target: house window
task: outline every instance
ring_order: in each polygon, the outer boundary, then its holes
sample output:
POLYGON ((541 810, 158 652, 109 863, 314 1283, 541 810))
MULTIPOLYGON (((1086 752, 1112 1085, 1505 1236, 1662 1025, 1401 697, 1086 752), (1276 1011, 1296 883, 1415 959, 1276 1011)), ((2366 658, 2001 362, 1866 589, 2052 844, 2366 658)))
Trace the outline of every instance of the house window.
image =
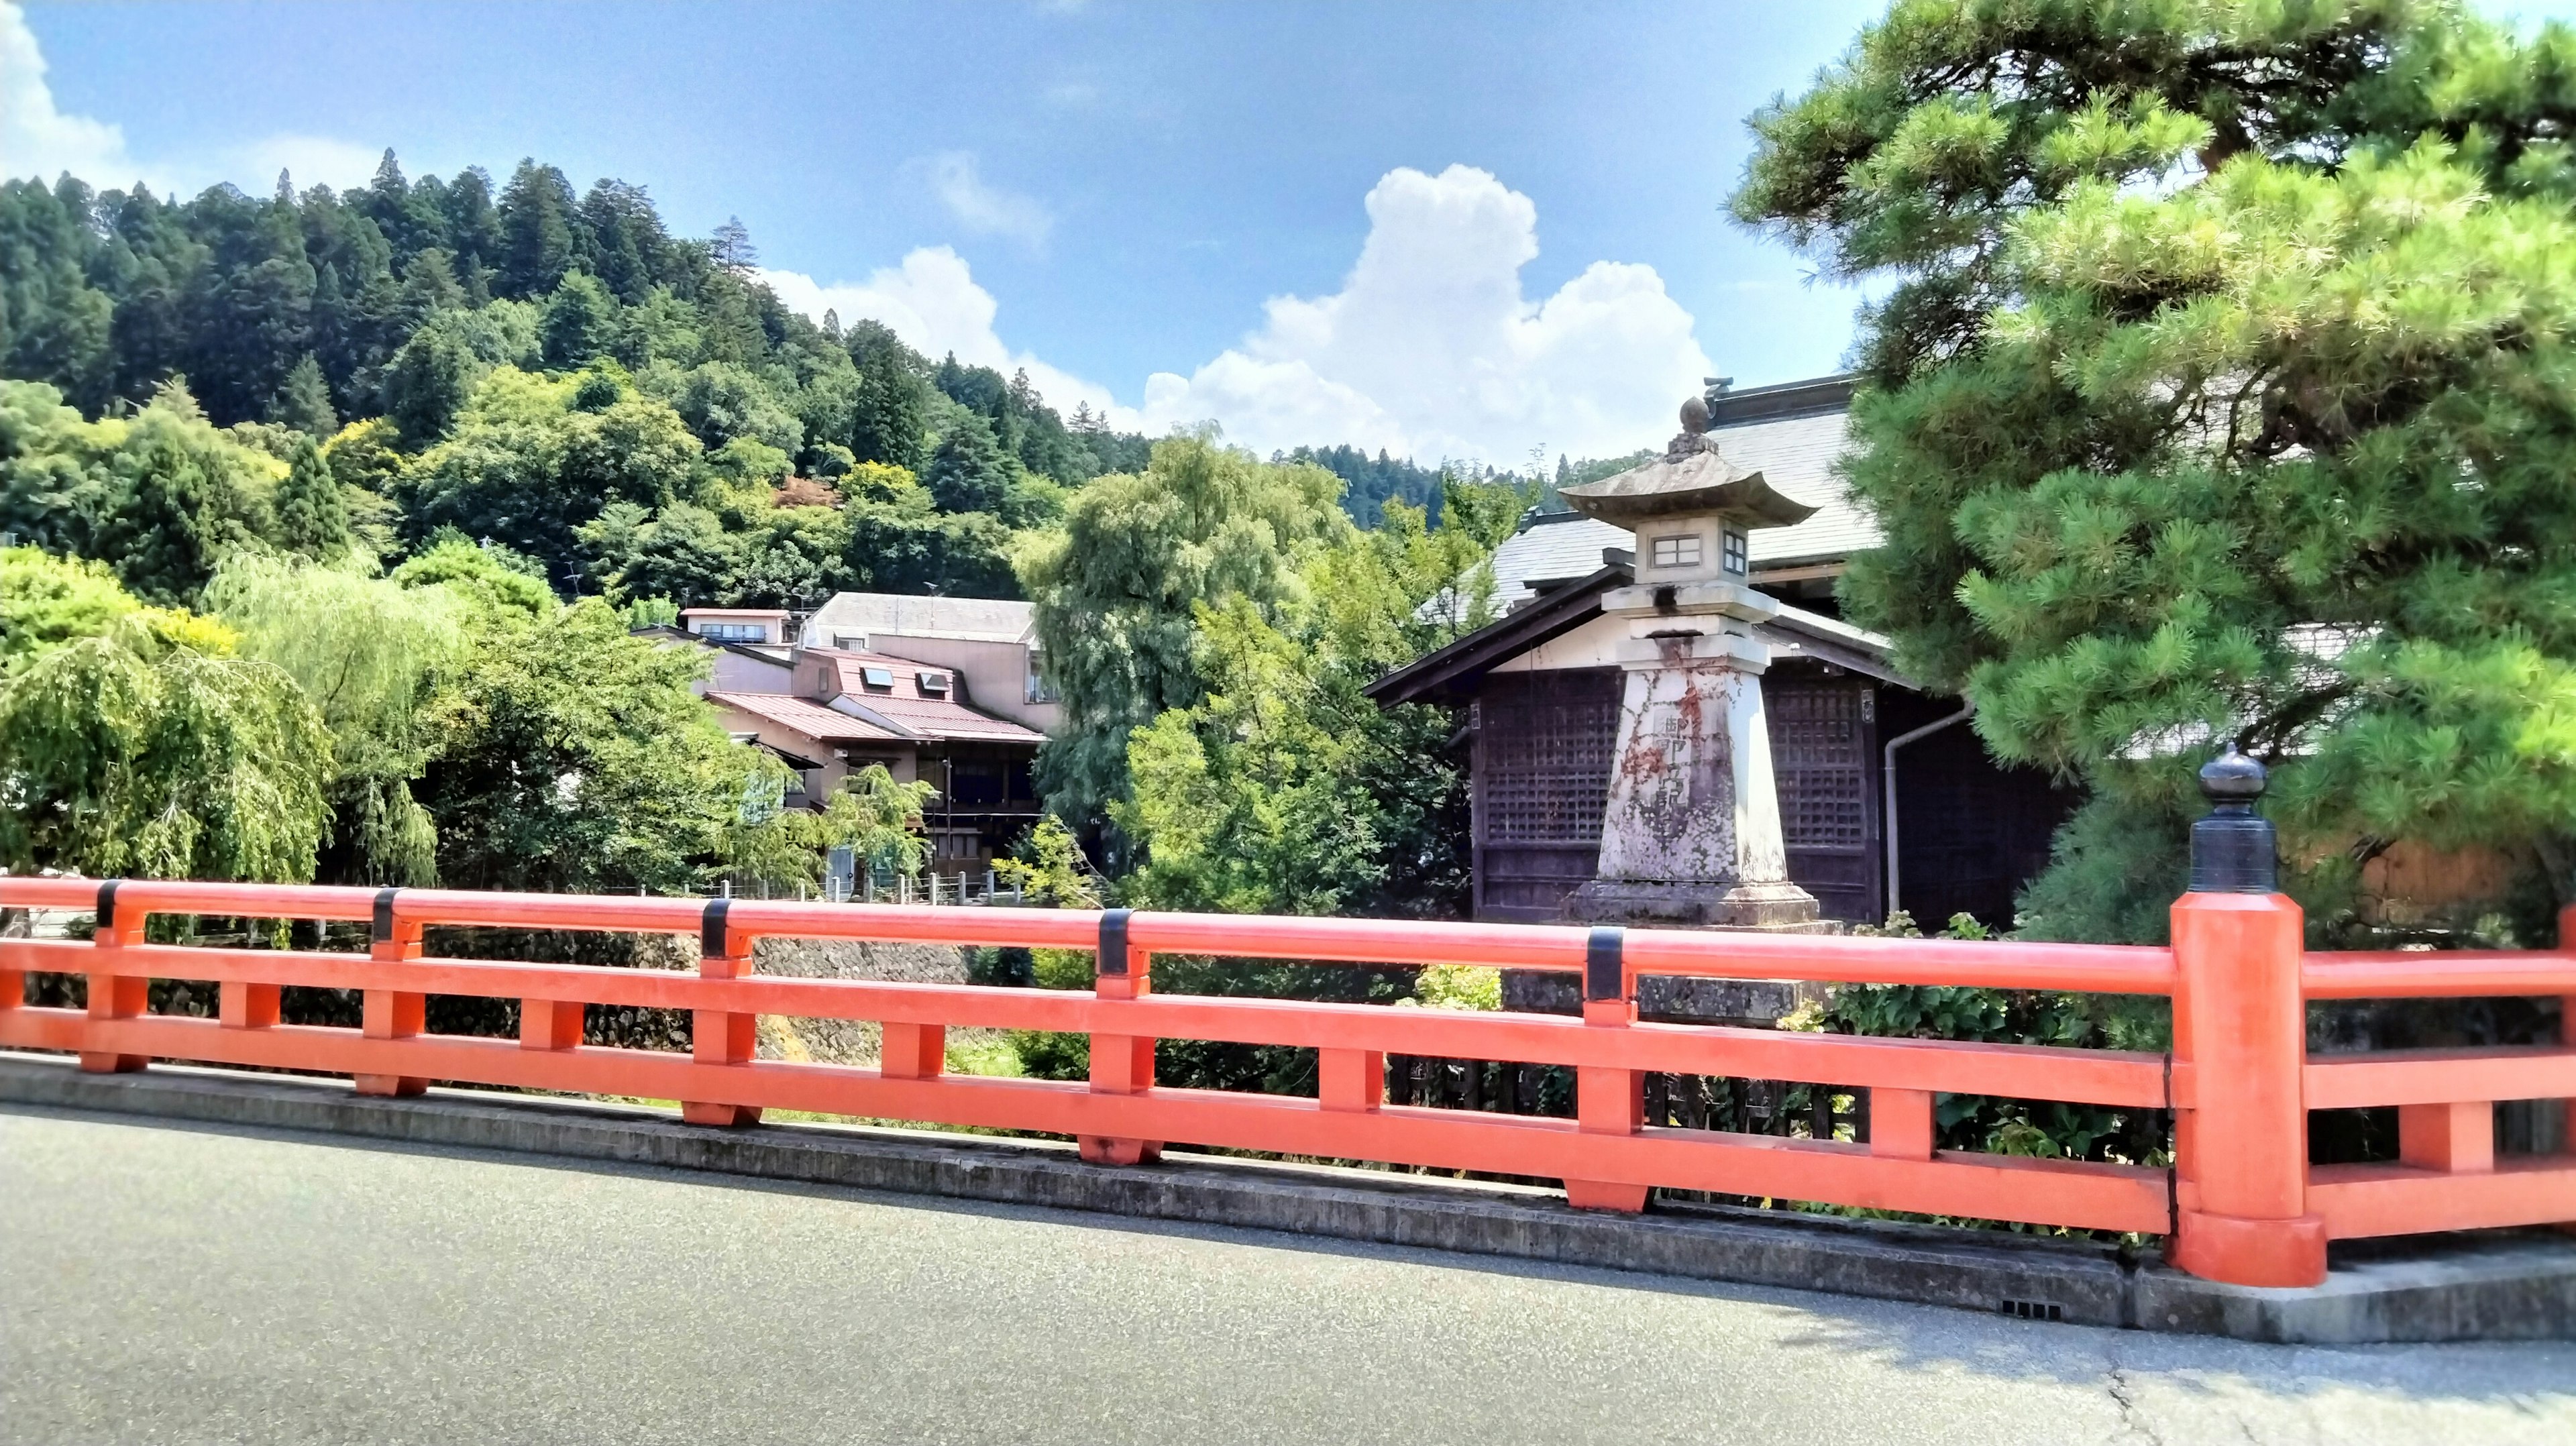
POLYGON ((871 666, 862 668, 862 681, 866 690, 872 692, 891 692, 894 685, 893 671, 889 668, 871 666))
POLYGON ((1037 658, 1033 653, 1029 658, 1024 683, 1024 702, 1032 704, 1050 704, 1060 701, 1057 691, 1046 679, 1039 667, 1037 658))
POLYGON ((946 697, 949 691, 949 680, 947 674, 936 672, 924 671, 917 674, 917 685, 922 694, 937 697, 946 697))
POLYGON ((1689 568, 1699 566, 1702 558, 1702 538, 1696 534, 1680 534, 1654 538, 1651 543, 1650 562, 1652 567, 1659 569, 1689 568))
POLYGON ((864 651, 868 640, 866 635, 834 635, 831 646, 837 650, 848 651, 864 651))
POLYGON ((1722 567, 1726 573, 1742 577, 1747 572, 1748 544, 1747 535, 1741 531, 1730 527, 1722 529, 1722 567))
POLYGON ((1008 783, 1006 771, 999 760, 966 759, 953 762, 948 771, 950 802, 960 807, 973 808, 990 807, 1004 802, 1008 783))
POLYGON ((734 622, 706 622, 699 625, 698 634, 709 640, 727 642, 768 642, 768 630, 765 624, 734 622))

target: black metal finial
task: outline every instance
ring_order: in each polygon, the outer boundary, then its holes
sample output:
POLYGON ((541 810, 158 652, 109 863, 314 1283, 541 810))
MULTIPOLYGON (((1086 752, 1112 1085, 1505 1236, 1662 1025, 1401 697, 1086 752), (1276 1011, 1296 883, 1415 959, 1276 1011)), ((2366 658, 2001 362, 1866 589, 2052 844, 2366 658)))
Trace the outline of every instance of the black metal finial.
POLYGON ((2232 739, 2199 772, 2200 788, 2212 809, 2192 826, 2190 891, 2199 892, 2272 893, 2277 888, 2277 842, 2274 826, 2254 811, 2267 786, 2267 773, 2261 762, 2244 754, 2232 739))

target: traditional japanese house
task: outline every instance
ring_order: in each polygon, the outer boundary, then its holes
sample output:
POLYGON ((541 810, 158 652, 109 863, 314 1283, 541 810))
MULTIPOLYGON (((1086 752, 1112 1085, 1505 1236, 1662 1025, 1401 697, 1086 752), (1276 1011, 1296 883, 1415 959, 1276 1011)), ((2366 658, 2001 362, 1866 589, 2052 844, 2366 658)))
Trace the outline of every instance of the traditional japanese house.
MULTIPOLYGON (((1753 587, 1783 604, 1776 615, 1751 629, 1771 654, 1761 682, 1789 879, 1814 896, 1822 918, 1874 923, 1899 906, 1932 928, 1960 912, 2008 925, 2018 889, 2046 864, 2050 836, 2072 801, 2042 773, 1996 765, 1972 731, 1959 700, 1929 693, 1891 666, 1887 640, 1837 619, 1831 589, 1851 554, 1876 543, 1875 523, 1846 496, 1830 468, 1846 443, 1847 377, 1736 392, 1712 389, 1708 435, 1731 461, 1816 510, 1801 523, 1751 531, 1745 571, 1753 587)), ((1534 513, 1496 553, 1496 622, 1372 684, 1380 704, 1433 703, 1458 708, 1470 736, 1475 914, 1488 920, 1549 921, 1574 917, 1573 894, 1596 876, 1621 706, 1620 643, 1630 635, 1626 621, 1603 613, 1604 595, 1640 581, 1630 532, 1575 513, 1534 513)))

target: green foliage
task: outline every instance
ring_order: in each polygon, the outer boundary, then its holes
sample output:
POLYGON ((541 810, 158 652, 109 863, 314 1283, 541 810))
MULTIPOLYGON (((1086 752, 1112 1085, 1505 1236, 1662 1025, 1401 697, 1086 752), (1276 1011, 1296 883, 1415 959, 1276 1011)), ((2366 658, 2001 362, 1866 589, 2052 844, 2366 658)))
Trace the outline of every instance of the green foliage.
POLYGON ((416 587, 339 567, 298 566, 274 559, 244 558, 228 564, 208 588, 208 606, 240 636, 240 652, 283 668, 318 712, 332 739, 328 792, 333 824, 321 871, 330 882, 434 884, 437 842, 431 817, 411 798, 410 785, 445 741, 443 694, 465 658, 464 599, 445 587, 416 587))
MULTIPOLYGON (((0 860, 16 873, 51 868, 101 875, 298 881, 310 878, 328 815, 322 788, 331 768, 331 738, 288 674, 269 663, 225 655, 226 634, 191 617, 128 608, 107 619, 102 630, 31 653, 0 683, 0 787, 12 804, 0 813, 0 860)), ((12 553, 7 564, 12 572, 33 565, 12 553)), ((82 592, 97 579, 86 573, 75 586, 82 592)))
POLYGON ((224 556, 257 540, 263 528, 256 484, 273 464, 243 448, 209 425, 183 388, 165 388, 124 431, 121 441, 105 456, 104 507, 88 550, 111 563, 125 587, 151 603, 178 606, 193 600, 224 556))
POLYGON ((1301 447, 1273 456, 1273 462, 1306 463, 1323 467, 1345 481, 1342 505, 1356 525, 1372 529, 1383 522, 1387 503, 1399 502, 1425 509, 1434 525, 1439 521, 1442 471, 1391 457, 1382 448, 1373 459, 1364 451, 1344 444, 1321 448, 1301 447))
POLYGON ((747 795, 773 790, 783 771, 766 753, 731 742, 691 687, 707 665, 697 650, 668 648, 629 634, 616 611, 596 598, 523 622, 493 611, 470 622, 479 635, 456 681, 449 736, 412 789, 438 825, 438 875, 449 887, 575 892, 681 891, 720 871, 731 855, 747 795))
POLYGON ((285 479, 277 487, 273 500, 276 541, 281 548, 307 558, 330 560, 346 555, 352 542, 348 514, 339 484, 310 435, 300 439, 285 479))
POLYGON ((1497 969, 1458 965, 1435 965, 1422 968, 1417 977, 1413 999, 1398 1004, 1413 1003, 1426 1008, 1471 1011, 1497 1011, 1502 1008, 1501 971, 1497 969))
POLYGON ((678 604, 666 597, 642 598, 627 604, 622 615, 631 631, 655 627, 677 627, 680 610, 678 604))
POLYGON ((0 529, 27 543, 50 550, 85 554, 106 504, 105 457, 121 434, 116 426, 86 423, 56 388, 40 383, 0 381, 0 529))
POLYGON ((142 605, 118 586, 112 573, 101 564, 56 558, 32 546, 0 550, 0 683, 27 663, 76 639, 107 634, 118 621, 138 613, 142 605))
POLYGON ((1097 874, 1091 869, 1072 830, 1053 815, 1045 815, 1020 839, 1012 858, 995 860, 994 868, 999 880, 1011 885, 1027 903, 1061 908, 1094 909, 1103 905, 1097 874))
POLYGON ((474 610, 512 621, 534 621, 553 613, 557 603, 538 569, 525 558, 497 545, 478 545, 452 530, 433 537, 431 545, 395 570, 390 577, 397 585, 410 588, 445 587, 474 610))
POLYGON ((316 439, 328 438, 339 429, 339 420, 332 405, 327 382, 314 355, 308 351, 289 372, 270 410, 269 420, 301 431, 316 439))
POLYGON ((738 439, 750 439, 791 457, 805 446, 805 426, 774 389, 744 367, 721 362, 707 362, 685 373, 670 400, 693 433, 712 451, 738 439))
POLYGON ((444 526, 504 544, 541 562, 549 579, 564 579, 579 570, 578 529, 616 501, 654 509, 691 494, 702 447, 669 405, 640 395, 603 372, 551 379, 502 366, 478 385, 451 435, 406 471, 401 481, 407 528, 418 538, 444 526))
POLYGON ((1134 732, 1128 751, 1133 797, 1110 803, 1111 816, 1144 853, 1129 892, 1157 907, 1267 913, 1453 914, 1462 907, 1469 863, 1458 847, 1466 835, 1466 782, 1453 718, 1443 709, 1415 706, 1383 709, 1364 692, 1372 680, 1485 623, 1483 565, 1525 498, 1517 489, 1452 483, 1443 526, 1428 529, 1421 510, 1394 503, 1376 532, 1345 531, 1332 546, 1308 554, 1297 581, 1267 613, 1241 595, 1197 609, 1193 663, 1200 696, 1134 732))
POLYGON ((926 781, 897 782, 883 764, 871 764, 848 775, 819 812, 792 811, 779 817, 776 836, 793 853, 784 859, 795 871, 766 876, 820 882, 827 853, 840 846, 852 847, 858 866, 868 876, 917 875, 929 859, 929 842, 923 831, 923 813, 938 791, 926 781))
POLYGON ((937 506, 946 511, 999 513, 1003 507, 1014 473, 987 427, 979 418, 969 417, 950 427, 933 453, 923 480, 937 506))
POLYGON ((551 367, 575 370, 610 354, 621 332, 618 303, 601 282, 586 273, 576 272, 564 277, 545 304, 539 329, 546 363, 551 367))
POLYGON ((1259 617, 1296 591, 1300 561, 1351 531, 1336 504, 1340 481, 1318 467, 1265 464, 1219 443, 1211 431, 1159 442, 1143 475, 1102 477, 1076 495, 1063 532, 1036 538, 1018 559, 1019 578, 1036 605, 1036 626, 1050 678, 1064 698, 1065 728, 1040 756, 1041 779, 1059 816, 1089 819, 1124 795, 1129 735, 1168 709, 1198 702, 1202 682, 1193 657, 1199 607, 1223 608, 1239 598, 1259 617))
MULTIPOLYGON (((2576 286, 2552 260, 2576 245, 2553 90, 2576 39, 2555 26, 2528 40, 2443 3, 2111 7, 1918 0, 1899 5, 1805 95, 1767 111, 1736 213, 1817 249, 1834 275, 1869 279, 1886 298, 1868 313, 1850 482, 1881 518, 1887 546, 1856 561, 1843 589, 1854 619, 1892 633, 1907 671, 1973 699, 1980 734, 2000 757, 2084 778, 2093 794, 2025 903, 2034 931, 2059 937, 2160 939, 2200 758, 2229 736, 2268 761, 2294 890, 2327 903, 2349 860, 2400 838, 2538 854, 2561 901, 2576 895, 2576 584, 2576 357, 2562 340, 2576 316, 2576 286)), ((2353 925, 2330 906, 2315 921, 2329 934, 2353 925)))

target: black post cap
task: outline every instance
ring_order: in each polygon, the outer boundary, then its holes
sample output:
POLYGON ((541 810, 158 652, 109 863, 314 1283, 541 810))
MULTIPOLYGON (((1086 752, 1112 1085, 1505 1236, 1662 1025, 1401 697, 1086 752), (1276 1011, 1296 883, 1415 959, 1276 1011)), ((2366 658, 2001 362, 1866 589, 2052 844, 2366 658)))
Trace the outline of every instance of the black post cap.
POLYGON ((1111 908, 1102 913, 1099 925, 1099 942, 1096 954, 1095 975, 1124 976, 1129 973, 1128 928, 1132 910, 1127 908, 1111 908))
POLYGON ((1627 997, 1624 961, 1624 929, 1610 926, 1595 926, 1588 935, 1583 997, 1587 1002, 1621 1000, 1627 997))
POLYGON ((702 910, 701 923, 701 951, 704 958, 728 958, 728 922, 730 898, 712 899, 702 910))
POLYGON ((2277 841, 2274 826, 2254 811, 2267 786, 2267 771, 2259 761, 2241 752, 2232 740, 2198 772, 2202 794, 2212 807, 2192 828, 2190 892, 2271 893, 2277 889, 2277 841))

